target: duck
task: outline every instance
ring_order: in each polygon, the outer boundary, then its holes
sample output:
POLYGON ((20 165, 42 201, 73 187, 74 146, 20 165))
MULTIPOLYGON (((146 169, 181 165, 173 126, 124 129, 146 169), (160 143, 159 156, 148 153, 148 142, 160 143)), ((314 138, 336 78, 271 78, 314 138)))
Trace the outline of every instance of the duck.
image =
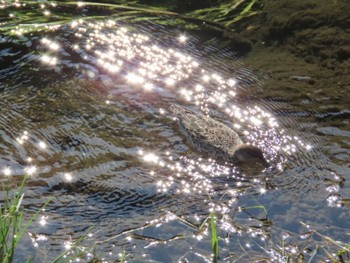
POLYGON ((193 111, 173 103, 170 107, 170 111, 178 120, 180 131, 195 150, 218 161, 238 165, 256 163, 262 164, 265 168, 269 166, 268 162, 267 162, 261 149, 256 146, 244 143, 236 132, 226 125, 208 116, 193 111))

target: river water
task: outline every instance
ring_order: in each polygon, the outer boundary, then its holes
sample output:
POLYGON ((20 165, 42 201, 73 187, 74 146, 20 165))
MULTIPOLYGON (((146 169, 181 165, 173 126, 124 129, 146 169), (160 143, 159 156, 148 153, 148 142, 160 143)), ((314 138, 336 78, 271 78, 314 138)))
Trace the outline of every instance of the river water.
POLYGON ((0 163, 2 184, 19 185, 25 173, 30 175, 23 202, 27 220, 52 197, 51 202, 32 224, 20 244, 16 257, 20 262, 32 255, 39 262, 49 262, 62 252, 69 251, 68 257, 83 253, 79 260, 88 262, 94 257, 110 263, 120 258, 124 250, 128 262, 212 262, 210 213, 214 212, 219 238, 219 256, 223 262, 251 262, 255 260, 283 262, 303 256, 317 261, 329 257, 327 252, 334 253, 341 248, 327 242, 319 234, 347 242, 344 232, 349 229, 347 198, 349 174, 349 105, 323 109, 319 101, 324 98, 323 90, 318 92, 310 75, 281 69, 278 65, 267 78, 263 66, 254 68, 258 59, 263 65, 264 59, 254 52, 243 62, 232 52, 218 48, 220 40, 210 44, 201 38, 202 32, 192 31, 188 25, 169 25, 169 17, 157 17, 164 25, 134 16, 129 17, 108 7, 66 4, 22 5, 10 4, 2 7, 2 33, 0 37, 0 77, 1 111, 0 163), (177 123, 168 110, 171 104, 179 104, 212 117, 235 129, 245 142, 260 146, 271 166, 264 170, 237 167, 204 157, 192 149, 181 134, 177 123), (75 247, 73 241, 82 236, 86 238, 75 247), (62 23, 63 15, 68 21, 62 23))

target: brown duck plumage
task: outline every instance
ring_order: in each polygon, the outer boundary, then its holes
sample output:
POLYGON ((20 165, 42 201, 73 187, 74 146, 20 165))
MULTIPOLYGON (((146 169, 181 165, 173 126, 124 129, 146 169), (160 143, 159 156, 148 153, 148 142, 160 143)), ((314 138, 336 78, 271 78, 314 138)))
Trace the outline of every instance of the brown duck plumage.
POLYGON ((178 119, 181 131, 196 150, 209 156, 216 160, 239 164, 247 162, 260 162, 266 166, 267 162, 264 157, 262 151, 257 147, 250 145, 244 144, 236 132, 229 127, 222 123, 202 114, 189 110, 177 105, 171 105, 170 110, 178 119))

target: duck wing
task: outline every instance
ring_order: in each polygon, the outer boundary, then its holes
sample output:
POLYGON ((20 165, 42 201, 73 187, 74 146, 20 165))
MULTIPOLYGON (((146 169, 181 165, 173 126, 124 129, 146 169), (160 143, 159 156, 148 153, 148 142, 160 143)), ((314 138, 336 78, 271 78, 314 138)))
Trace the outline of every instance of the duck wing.
POLYGON ((215 154, 232 156, 237 147, 243 143, 235 131, 222 123, 202 114, 189 110, 177 105, 172 105, 170 108, 174 115, 178 118, 181 131, 198 151, 209 153, 211 155, 215 154))

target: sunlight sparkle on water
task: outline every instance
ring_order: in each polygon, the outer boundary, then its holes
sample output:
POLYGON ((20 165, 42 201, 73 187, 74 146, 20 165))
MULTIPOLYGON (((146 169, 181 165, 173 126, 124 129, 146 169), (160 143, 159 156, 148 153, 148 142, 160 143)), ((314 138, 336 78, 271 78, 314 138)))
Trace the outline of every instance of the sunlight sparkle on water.
MULTIPOLYGON (((142 86, 145 91, 154 90, 154 86, 159 86, 163 88, 173 89, 178 82, 189 80, 194 83, 189 86, 176 87, 175 92, 179 92, 182 97, 187 101, 192 102, 196 105, 202 105, 203 111, 207 112, 205 104, 209 102, 224 110, 226 113, 242 122, 250 121, 253 125, 259 126, 266 122, 270 127, 276 127, 277 123, 268 112, 256 107, 243 111, 237 106, 231 110, 227 110, 227 105, 237 105, 230 100, 236 97, 236 89, 239 85, 237 78, 226 78, 214 71, 208 70, 192 57, 174 48, 166 48, 159 46, 146 35, 128 31, 125 27, 118 27, 117 23, 111 20, 96 23, 79 21, 71 22, 72 27, 79 27, 79 31, 83 33, 86 32, 89 36, 85 46, 86 51, 90 50, 96 54, 96 59, 101 66, 112 73, 117 73, 123 68, 123 64, 134 59, 137 61, 132 69, 126 68, 126 78, 129 83, 142 86), (204 91, 207 89, 207 85, 211 85, 211 90, 215 91, 208 94, 210 96, 203 96, 204 91), (108 28, 116 28, 116 30, 108 30, 108 28), (121 65, 115 62, 122 61, 121 65)), ((44 56, 43 59, 46 63, 55 64, 58 60, 51 60, 50 57, 44 56)), ((184 34, 179 37, 179 41, 186 41, 187 37, 184 34)), ((84 34, 76 36, 83 38, 84 34)))
POLYGON ((153 153, 148 153, 143 156, 143 160, 147 162, 158 163, 159 157, 153 153))
POLYGON ((16 138, 16 140, 19 144, 23 144, 27 139, 28 141, 29 135, 28 137, 28 132, 26 131, 24 131, 22 135, 20 137, 16 138))
POLYGON ((180 35, 179 38, 178 38, 181 43, 185 43, 187 40, 187 36, 185 35, 180 35))
POLYGON ((25 171, 28 175, 32 175, 37 171, 37 167, 33 165, 33 166, 26 167, 25 170, 25 171))
POLYGON ((39 222, 39 223, 41 226, 45 226, 47 223, 47 221, 48 217, 46 216, 42 216, 39 222))
POLYGON ((331 195, 327 197, 327 202, 329 207, 337 207, 339 208, 343 206, 341 196, 337 194, 331 194, 331 195))
POLYGON ((144 88, 146 91, 150 91, 154 89, 154 85, 151 83, 146 83, 144 84, 144 88))
POLYGON ((72 241, 71 240, 68 240, 64 241, 63 245, 66 250, 70 250, 72 247, 72 241))
POLYGON ((38 144, 38 146, 42 149, 46 149, 47 147, 46 143, 42 141, 41 140, 38 144))
POLYGON ((45 16, 48 16, 52 13, 48 10, 44 10, 43 13, 45 16))
POLYGON ((127 81, 133 84, 143 84, 145 81, 146 80, 142 77, 136 74, 131 72, 132 73, 129 73, 126 77, 127 81))
POLYGON ((53 41, 46 38, 44 38, 40 41, 44 44, 50 49, 55 51, 59 49, 60 47, 61 46, 57 43, 53 41))
POLYGON ((30 232, 28 232, 29 238, 30 238, 32 243, 34 247, 38 247, 39 246, 38 241, 40 242, 41 241, 47 241, 48 239, 49 238, 45 235, 41 234, 37 234, 30 232))
POLYGON ((260 192, 261 194, 265 194, 267 190, 264 188, 260 188, 260 192))
POLYGON ((8 167, 7 167, 3 169, 3 172, 5 176, 10 176, 12 174, 12 170, 8 167))
POLYGON ((44 54, 41 58, 42 62, 44 62, 45 63, 53 66, 57 64, 57 58, 55 57, 50 56, 46 54, 44 54))
MULTIPOLYGON (((280 156, 282 151, 288 154, 294 154, 300 149, 310 149, 311 146, 304 144, 299 138, 289 137, 283 134, 283 130, 278 129, 279 124, 272 114, 262 108, 255 105, 240 105, 237 101, 236 95, 240 95, 241 81, 239 76, 225 74, 221 71, 208 67, 205 59, 201 60, 191 56, 185 49, 173 47, 157 42, 158 39, 137 32, 132 28, 121 27, 114 20, 110 20, 96 22, 76 20, 69 25, 75 30, 75 37, 79 39, 77 43, 73 43, 70 48, 84 59, 95 64, 96 68, 83 71, 85 75, 93 79, 97 78, 101 73, 106 74, 113 80, 121 81, 129 88, 138 92, 155 92, 164 91, 169 93, 181 102, 187 101, 192 105, 198 105, 198 112, 216 118, 212 111, 218 112, 222 120, 232 124, 239 134, 244 134, 249 144, 261 147, 267 156, 269 161, 273 161, 280 156)), ((195 193, 213 192, 212 178, 223 176, 227 176, 228 172, 220 168, 209 160, 201 160, 194 158, 182 159, 172 153, 166 156, 149 152, 145 153, 140 149, 141 159, 166 171, 171 171, 171 175, 156 183, 160 191, 166 191, 171 187, 178 187, 177 191, 183 193, 197 192, 195 193), (181 183, 182 179, 186 179, 186 183, 181 183)), ((48 54, 44 54, 40 59, 45 63, 52 66, 58 64, 58 58, 52 56, 52 51, 60 49, 60 45, 44 37, 41 42, 48 48, 48 54)), ((181 36, 176 36, 172 39, 178 47, 178 42, 185 43, 188 37, 183 33, 181 36)), ((283 167, 282 162, 287 159, 280 158, 277 165, 282 171, 283 167)), ((259 182, 255 182, 262 195, 267 190, 260 187, 259 182)), ((244 186, 241 181, 233 183, 238 187, 244 186)), ((165 114, 165 110, 159 108, 159 114, 165 114)), ((150 172, 150 175, 159 173, 155 172, 150 172)))
POLYGON ((73 177, 71 173, 64 173, 63 176, 65 181, 67 182, 71 182, 73 178, 73 177))

